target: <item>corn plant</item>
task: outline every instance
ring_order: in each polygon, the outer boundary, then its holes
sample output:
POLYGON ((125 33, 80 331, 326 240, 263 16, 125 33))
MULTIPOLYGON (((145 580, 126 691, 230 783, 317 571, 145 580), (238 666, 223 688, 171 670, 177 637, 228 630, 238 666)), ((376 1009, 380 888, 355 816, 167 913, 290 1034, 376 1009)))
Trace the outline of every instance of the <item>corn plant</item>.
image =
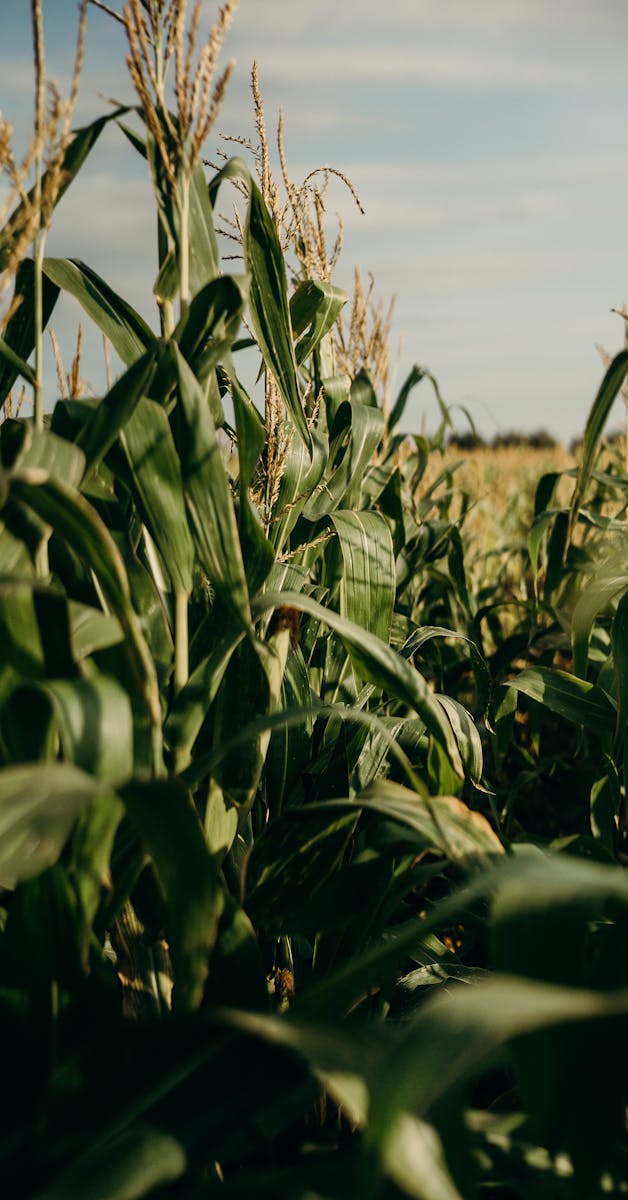
MULTIPOLYGON (((476 587, 464 500, 454 505, 455 471, 428 480, 451 419, 430 372, 415 367, 391 405, 385 393, 385 318, 376 314, 374 336, 350 336, 369 319, 360 293, 348 328, 322 237, 324 188, 294 189, 283 166, 286 208, 271 177, 257 77, 258 174, 239 156, 207 174, 201 155, 230 75, 216 66, 235 3, 225 4, 205 44, 200 42, 200 3, 187 15, 184 0, 129 0, 121 13, 98 1, 94 7, 124 26, 134 101, 61 140, 46 169, 40 122, 37 161, 26 165, 0 236, 8 304, 0 344, 0 777, 0 1000, 4 1080, 0 1161, 10 1196, 31 1198, 356 1196, 451 1200, 472 1195, 592 1197, 623 1194, 625 1176, 628 884, 624 875, 628 577, 623 555, 625 473, 600 469, 597 454, 605 419, 628 369, 625 351, 611 363, 592 409, 568 508, 554 503, 558 479, 539 482, 525 565, 531 581, 516 620, 501 621, 512 599, 502 578, 476 587), (84 261, 45 257, 42 235, 108 121, 146 162, 157 215, 153 326, 84 261), (95 398, 73 390, 46 411, 38 345, 61 292, 71 295, 117 353, 122 373, 95 398), (217 203, 234 183, 240 194, 241 273, 225 272, 216 231, 217 203), (432 383, 443 421, 434 439, 399 433, 411 390, 432 383), (9 408, 20 376, 40 398, 33 420, 9 408), (245 349, 257 355, 261 395, 247 393, 239 365, 245 349)), ((42 64, 42 12, 35 1, 35 41, 42 64)), ((0 145, 15 178, 7 129, 0 145)))

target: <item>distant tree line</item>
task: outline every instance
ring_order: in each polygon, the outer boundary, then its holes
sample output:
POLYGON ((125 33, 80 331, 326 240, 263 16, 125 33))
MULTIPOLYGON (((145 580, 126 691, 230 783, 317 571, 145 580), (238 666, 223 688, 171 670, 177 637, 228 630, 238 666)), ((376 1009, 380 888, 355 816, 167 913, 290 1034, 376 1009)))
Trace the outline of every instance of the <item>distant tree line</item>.
POLYGON ((542 429, 529 433, 513 430, 498 433, 490 440, 484 439, 481 435, 470 432, 451 434, 448 440, 448 445, 457 449, 466 451, 483 448, 490 449, 501 449, 526 447, 531 449, 542 450, 555 448, 558 444, 556 439, 547 431, 542 429))
MULTIPOLYGON (((529 432, 511 430, 499 433, 489 440, 476 433, 470 432, 450 434, 447 445, 461 451, 470 451, 478 449, 490 449, 494 450, 518 448, 527 448, 531 450, 550 450, 558 447, 559 441, 544 428, 529 432)), ((617 430, 607 433, 604 439, 608 445, 615 444, 623 438, 623 431, 617 430)), ((570 453, 577 454, 583 440, 579 437, 571 440, 568 447, 570 453)))

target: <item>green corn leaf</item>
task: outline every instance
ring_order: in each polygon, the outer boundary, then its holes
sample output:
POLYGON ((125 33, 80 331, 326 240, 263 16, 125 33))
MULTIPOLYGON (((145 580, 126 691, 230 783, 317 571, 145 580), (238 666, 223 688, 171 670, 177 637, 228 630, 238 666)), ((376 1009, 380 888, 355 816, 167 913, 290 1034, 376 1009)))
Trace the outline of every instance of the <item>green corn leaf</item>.
POLYGON ((154 401, 141 396, 120 432, 120 441, 128 462, 135 494, 142 517, 159 551, 165 571, 170 578, 173 591, 188 594, 192 591, 194 559, 194 546, 188 525, 180 467, 167 415, 164 409, 154 401))
POLYGON ((352 402, 368 407, 376 409, 378 406, 377 398, 373 382, 369 373, 365 366, 362 366, 353 379, 350 386, 350 398, 352 402))
POLYGON ((32 387, 36 385, 36 377, 34 371, 25 360, 16 353, 8 342, 0 337, 0 358, 3 364, 2 374, 11 381, 3 395, 3 400, 18 376, 22 376, 32 387))
POLYGON ((168 930, 174 977, 173 1005, 179 1012, 199 1007, 209 967, 209 955, 216 941, 224 900, 216 866, 209 852, 195 808, 186 790, 174 780, 129 786, 120 793, 130 816, 138 830, 151 857, 168 906, 168 930))
POLYGON ((212 204, 210 200, 205 173, 202 163, 198 161, 192 174, 189 198, 189 250, 190 288, 193 297, 208 283, 220 277, 221 273, 220 255, 215 234, 212 204))
POLYGON ((599 906, 618 902, 625 906, 628 899, 628 884, 623 871, 580 859, 544 854, 530 849, 528 853, 500 858, 491 866, 484 864, 466 885, 439 901, 424 919, 414 922, 386 941, 341 964, 325 977, 311 986, 293 1005, 294 1015, 309 1015, 321 1019, 337 1017, 348 1009, 355 1000, 371 988, 395 977, 399 963, 430 935, 457 920, 480 900, 498 894, 499 889, 511 880, 517 881, 522 896, 531 895, 550 883, 565 895, 578 893, 596 897, 599 906))
POLYGON ((303 508, 304 515, 312 521, 328 515, 344 501, 344 508, 353 508, 359 496, 363 475, 381 439, 384 426, 383 414, 379 410, 351 401, 341 403, 335 415, 330 436, 330 443, 326 470, 303 508))
POLYGON ((561 472, 550 472, 543 475, 540 479, 535 490, 534 505, 534 515, 535 519, 543 514, 555 501, 555 497, 558 484, 562 476, 561 472))
POLYGON ((483 765, 483 755, 481 738, 474 720, 465 708, 455 698, 445 695, 439 695, 437 699, 445 711, 452 725, 465 770, 467 776, 477 789, 483 790, 481 784, 483 765))
MULTIPOLYGON (((34 350, 35 340, 34 315, 34 267, 31 259, 24 259, 19 265, 16 273, 12 303, 18 306, 5 326, 0 341, 0 359, 4 360, 0 365, 0 405, 4 402, 19 374, 34 386, 35 380, 33 370, 26 362, 34 350)), ((59 289, 44 277, 42 284, 42 328, 46 327, 59 295, 59 289)))
POLYGON ((546 601, 550 602, 555 592, 563 585, 565 578, 564 562, 568 544, 569 530, 569 516, 564 510, 559 510, 550 528, 547 546, 544 597, 546 601))
POLYGON ((628 716, 628 592, 625 592, 619 601, 612 626, 612 636, 613 658, 616 680, 618 705, 617 722, 617 741, 627 736, 628 716))
POLYGON ((306 897, 311 901, 338 868, 360 814, 353 812, 334 815, 317 804, 300 808, 288 809, 268 827, 255 843, 247 868, 247 895, 246 906, 255 921, 272 931, 281 924, 285 913, 302 908, 306 897))
POLYGON ((240 178, 250 190, 243 244, 245 265, 251 279, 249 302, 252 324, 267 369, 272 373, 297 432, 310 453, 312 444, 311 433, 306 420, 298 378, 288 298, 286 269, 277 231, 264 202, 260 192, 243 160, 233 158, 210 184, 210 196, 212 200, 224 179, 240 178))
POLYGON ((276 229, 255 183, 250 180, 250 196, 244 238, 245 263, 251 278, 250 305, 253 327, 267 366, 275 379, 297 431, 305 446, 311 451, 311 434, 306 419, 299 385, 287 293, 287 283, 284 260, 276 229))
POLYGON ((466 615, 471 615, 472 609, 467 586, 467 576, 464 559, 464 550, 459 530, 454 525, 449 534, 448 568, 453 587, 454 593, 466 615))
POLYGON ((15 690, 9 699, 9 720, 29 725, 34 736, 34 726, 40 715, 46 723, 51 717, 57 731, 63 757, 94 776, 113 785, 128 781, 133 772, 133 724, 131 706, 127 692, 112 678, 98 675, 93 671, 89 677, 77 676, 71 679, 48 679, 22 686, 15 690), (42 713, 41 701, 46 707, 42 713))
POLYGON ((586 582, 573 613, 572 620, 572 641, 574 661, 574 674, 582 678, 586 677, 589 643, 592 627, 597 616, 614 598, 628 589, 628 557, 624 553, 619 560, 615 558, 599 566, 592 580, 586 582))
POLYGON ((238 523, 249 594, 254 595, 264 583, 275 560, 275 553, 272 545, 262 527, 258 513, 250 498, 250 487, 265 445, 265 429, 260 416, 232 369, 230 373, 231 392, 234 406, 238 444, 239 472, 239 502, 238 523))
POLYGON ((17 436, 12 441, 10 466, 14 469, 44 469, 51 475, 57 477, 70 486, 77 487, 83 477, 85 466, 85 456, 80 448, 64 438, 58 436, 47 429, 38 430, 31 421, 20 421, 6 420, 3 424, 1 437, 3 456, 6 451, 6 440, 14 431, 17 436))
POLYGON ((351 401, 351 380, 347 374, 327 375, 322 381, 323 395, 325 402, 325 411, 321 414, 317 423, 319 429, 325 421, 328 427, 332 426, 339 408, 343 403, 351 401))
POLYGON ((213 1005, 241 1006, 250 1010, 263 1012, 269 1008, 268 982, 255 930, 246 912, 230 895, 226 895, 216 946, 212 955, 211 970, 205 995, 206 1002, 213 1005))
POLYGON ((257 715, 268 712, 272 705, 271 687, 263 647, 249 638, 239 642, 230 657, 215 705, 213 725, 213 739, 215 747, 226 750, 212 774, 230 804, 245 810, 250 807, 261 775, 270 736, 266 731, 251 736, 233 752, 228 751, 228 741, 236 722, 238 727, 248 728, 257 715))
POLYGON ((398 823, 416 835, 418 845, 444 855, 454 861, 460 861, 470 857, 500 855, 504 853, 501 843, 486 819, 481 814, 474 812, 463 802, 452 796, 420 796, 399 784, 381 778, 376 780, 354 800, 335 800, 323 803, 320 807, 357 806, 375 812, 398 823))
POLYGON ((415 364, 405 380, 396 399, 389 417, 388 424, 388 429, 392 434, 402 418, 411 392, 414 388, 424 377, 427 373, 425 369, 417 364, 415 364))
POLYGON ((195 667, 186 684, 175 698, 164 728, 167 743, 182 761, 187 759, 211 705, 215 698, 234 650, 244 636, 244 629, 239 625, 230 627, 215 636, 210 653, 195 667))
MULTIPOLYGON (((303 790, 303 773, 311 762, 312 716, 305 716, 297 724, 276 729, 271 737, 266 760, 265 774, 267 795, 271 818, 277 815, 285 805, 293 805, 301 802, 303 790)), ((295 711, 307 709, 311 701, 311 686, 307 667, 299 647, 290 647, 280 693, 280 710, 291 714, 295 711)))
POLYGON ((210 411, 198 382, 177 346, 173 343, 174 364, 178 381, 181 441, 178 448, 188 517, 199 560, 228 608, 244 626, 250 625, 250 610, 246 578, 233 502, 210 411))
POLYGON ((38 468, 14 473, 11 478, 11 494, 31 508, 67 542, 82 561, 95 572, 108 602, 120 622, 125 634, 125 649, 135 674, 153 726, 158 728, 161 718, 159 696, 154 665, 131 602, 128 579, 121 557, 109 532, 92 507, 73 489, 38 468))
MULTIPOLYGON (((628 927, 628 897, 613 881, 619 873, 615 866, 583 875, 568 857, 555 877, 539 873, 534 886, 515 877, 504 880, 495 897, 491 913, 492 958, 498 971, 517 972, 532 979, 575 987, 593 986, 616 987, 626 984, 626 972, 621 953, 628 927), (604 937, 611 953, 605 953, 595 926, 605 919, 604 937)), ((590 1029, 581 1026, 556 1032, 543 1031, 512 1048, 513 1062, 536 1135, 551 1151, 568 1150, 579 1175, 587 1174, 612 1140, 623 1124, 622 1086, 612 1065, 616 1058, 616 1032, 612 1024, 590 1029)))
POLYGON ((212 204, 223 181, 238 178, 244 182, 249 192, 249 198, 243 243, 245 265, 251 279, 249 301, 252 325, 267 368, 275 379, 289 414, 309 454, 312 447, 311 433, 306 418, 299 384, 289 307, 285 263, 277 231, 258 188, 243 160, 234 157, 210 182, 209 193, 212 204))
POLYGON ((299 339, 296 348, 296 361, 299 366, 310 356, 335 323, 341 310, 348 300, 348 294, 341 289, 322 281, 307 279, 298 285, 290 300, 290 315, 293 334, 299 339))
POLYGON ((573 532, 576 520, 589 483, 602 432, 614 401, 620 390, 628 372, 628 351, 624 350, 615 357, 606 371, 587 420, 582 446, 582 456, 571 505, 569 517, 569 537, 573 532))
POLYGON ((26 679, 39 679, 45 676, 45 656, 38 615, 34 583, 26 579, 7 579, 0 581, 0 640, 2 647, 2 658, 0 670, 0 702, 4 703, 5 698, 16 684, 26 679))
POLYGON ((490 703, 492 682, 490 670, 475 641, 471 638, 447 627, 437 626, 420 626, 406 640, 400 650, 404 657, 409 657, 416 652, 426 643, 433 639, 442 637, 465 642, 468 646, 471 665, 474 674, 479 700, 485 714, 490 703))
POLYGON ((76 891, 81 913, 81 934, 83 965, 87 974, 89 968, 89 954, 93 923, 103 898, 110 885, 110 864, 115 835, 124 814, 123 804, 114 793, 104 790, 102 794, 96 797, 79 816, 72 835, 69 871, 76 891))
MULTIPOLYGON (((516 969, 523 974, 553 982, 579 985, 592 976, 586 959, 575 952, 570 927, 587 932, 591 922, 607 913, 625 922, 628 917, 628 883, 621 869, 614 864, 598 863, 564 854, 550 857, 531 855, 521 860, 519 866, 506 874, 495 891, 491 909, 491 932, 493 949, 499 970, 512 972, 516 969)), ((623 972, 623 966, 617 962, 616 969, 623 972)))
POLYGON ((590 823, 593 837, 613 856, 617 829, 616 820, 619 806, 616 793, 612 786, 609 775, 604 775, 593 783, 590 793, 590 823))
POLYGON ((260 779, 270 741, 270 728, 263 728, 265 717, 276 709, 279 702, 290 642, 291 626, 280 614, 271 627, 266 642, 251 638, 241 641, 232 655, 216 701, 213 728, 215 766, 212 773, 228 801, 244 812, 251 807, 260 779), (239 729, 248 731, 248 736, 236 747, 230 745, 235 713, 239 729))
POLYGON ((120 643, 123 637, 120 623, 114 615, 102 613, 102 610, 71 600, 69 604, 71 641, 73 658, 77 662, 89 657, 96 651, 120 643))
POLYGON ((331 519, 337 534, 343 561, 343 572, 340 591, 340 612, 347 618, 375 635, 385 643, 389 642, 395 595, 395 562, 391 535, 387 521, 381 514, 374 512, 355 512, 340 510, 332 514, 331 519))
POLYGON ((205 383, 211 372, 234 343, 248 298, 249 282, 246 276, 221 276, 207 284, 194 296, 174 330, 173 338, 201 384, 205 383))
POLYGON ((88 1195, 94 1200, 133 1200, 174 1183, 187 1171, 187 1156, 183 1144, 165 1130, 142 1122, 135 1121, 86 1150, 54 1178, 51 1184, 38 1194, 37 1200, 84 1200, 88 1195))
POLYGON ((321 480, 326 467, 328 446, 326 436, 316 426, 312 432, 312 455, 310 456, 303 442, 299 439, 292 439, 288 448, 278 494, 273 513, 273 520, 269 530, 269 537, 277 553, 281 552, 306 505, 309 497, 314 491, 321 480))
POLYGON ((50 762, 7 767, 0 770, 0 887, 13 889, 19 882, 33 878, 55 863, 59 857, 78 816, 100 793, 102 784, 71 763, 50 762))
MULTIPOLYGON (((190 289, 193 297, 221 274, 220 257, 215 234, 212 205, 202 163, 198 161, 192 173, 189 192, 189 227, 188 234, 190 289)), ((123 122, 118 120, 118 126, 139 154, 148 162, 162 230, 176 246, 180 239, 180 221, 177 207, 173 203, 172 186, 165 176, 161 160, 151 132, 144 139, 123 122)), ((174 299, 179 288, 178 269, 175 252, 171 251, 161 262, 161 268, 154 287, 155 294, 161 299, 174 299)), ((171 134, 164 126, 164 136, 167 142, 171 134)), ((139 107, 134 110, 142 120, 143 110, 139 107)))
POLYGON ((386 463, 384 464, 374 464, 368 467, 362 482, 361 497, 361 507, 369 509, 375 508, 393 479, 400 474, 395 464, 386 463))
POLYGON ((564 671, 552 668, 537 667, 526 669, 513 679, 506 682, 506 686, 514 688, 568 720, 585 727, 602 737, 608 735, 615 727, 616 711, 607 694, 600 688, 564 671))
MULTIPOLYGON (((411 391, 424 378, 431 383, 441 416, 441 423, 432 440, 435 446, 442 444, 445 430, 452 427, 452 423, 449 410, 443 399, 436 379, 427 369, 415 364, 409 374, 403 385, 391 412, 388 425, 392 433, 402 418, 411 391)), ((394 453, 394 438, 388 453, 394 453)))
POLYGON ((134 362, 96 406, 90 410, 76 440, 85 455, 88 476, 95 471, 114 443, 124 425, 133 413, 141 397, 148 393, 155 370, 157 350, 154 346, 134 362))
POLYGON ((74 297, 110 342, 124 363, 128 366, 142 356, 154 343, 155 335, 139 314, 123 299, 94 271, 79 259, 46 258, 43 265, 44 275, 61 289, 74 297))
POLYGON ((382 1173, 401 1189, 402 1193, 416 1200, 463 1200, 452 1178, 443 1146, 435 1129, 427 1123, 406 1112, 399 1115, 392 1125, 382 1151, 381 1160, 382 1173))
POLYGON ((421 1117, 452 1089, 465 1081, 489 1056, 515 1038, 541 1030, 577 1022, 602 1021, 612 1016, 623 1016, 628 1010, 628 990, 606 994, 531 981, 519 977, 497 976, 473 987, 457 988, 449 998, 428 998, 408 1030, 401 1035, 374 1078, 369 1126, 365 1136, 375 1164, 380 1164, 399 1114, 409 1109, 421 1117))
POLYGON ((535 595, 538 600, 538 584, 539 562, 542 546, 552 522, 561 510, 551 509, 540 513, 536 515, 528 534, 528 551, 530 558, 534 582, 535 595))
POLYGON ((371 633, 306 596, 289 592, 276 595, 263 595, 254 605, 257 613, 278 607, 293 607, 327 624, 342 640, 362 677, 371 681, 404 701, 420 716, 429 731, 445 750, 456 773, 462 775, 462 765, 459 751, 451 725, 421 675, 392 649, 371 633))

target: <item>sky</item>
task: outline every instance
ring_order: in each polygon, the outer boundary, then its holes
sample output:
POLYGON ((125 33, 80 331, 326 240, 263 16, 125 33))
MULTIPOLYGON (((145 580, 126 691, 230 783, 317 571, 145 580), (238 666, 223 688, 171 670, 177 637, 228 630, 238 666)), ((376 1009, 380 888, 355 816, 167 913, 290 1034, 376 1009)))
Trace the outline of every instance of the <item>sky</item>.
MULTIPOLYGON (((375 278, 375 295, 386 302, 394 296, 392 396, 415 362, 434 372, 459 429, 466 429, 465 407, 484 437, 513 429, 546 429, 565 442, 581 432, 604 370, 596 345, 613 354, 623 347, 623 321, 609 310, 628 301, 628 80, 628 5, 622 0, 277 0, 241 0, 223 55, 237 60, 223 108, 206 147, 208 159, 215 157, 222 133, 253 136, 250 69, 256 59, 269 131, 274 130, 280 106, 284 111, 286 152, 291 175, 298 183, 314 166, 331 165, 348 174, 365 208, 362 216, 341 184, 330 191, 330 210, 342 213, 346 239, 334 282, 351 289, 354 266, 375 278)), ((146 217, 149 192, 144 165, 114 128, 107 133, 59 207, 49 241, 49 253, 84 258, 154 324, 150 299, 154 273, 154 224, 146 217)), ((26 144, 32 117, 32 54, 27 0, 6 0, 0 54, 0 110, 15 126, 16 148, 26 144)), ((93 8, 89 17, 88 50, 77 120, 88 121, 104 111, 104 97, 131 100, 121 27, 93 8)), ((49 74, 63 89, 70 71, 76 20, 74 0, 44 0, 49 74)), ((422 384, 413 394, 404 421, 408 431, 434 427, 437 413, 430 391, 422 384)), ((68 301, 54 318, 65 351, 79 315, 68 301)), ((97 391, 102 384, 102 358, 93 338, 87 347, 86 370, 97 391)), ((610 425, 623 424, 621 401, 616 402, 610 425)), ((218 11, 216 3, 205 4, 206 29, 218 11)))

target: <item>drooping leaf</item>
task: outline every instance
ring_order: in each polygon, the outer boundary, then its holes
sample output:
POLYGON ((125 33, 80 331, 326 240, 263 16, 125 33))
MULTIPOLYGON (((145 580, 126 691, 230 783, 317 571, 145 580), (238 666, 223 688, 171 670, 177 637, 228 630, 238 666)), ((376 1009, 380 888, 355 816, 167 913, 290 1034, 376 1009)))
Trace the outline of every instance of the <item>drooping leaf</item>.
POLYGON ((411 392, 415 386, 419 383, 426 373, 425 369, 415 364, 404 382, 396 399, 389 417, 388 424, 389 431, 393 432, 403 416, 411 392))
POLYGON ((421 649, 424 644, 435 638, 450 638, 454 640, 465 642, 468 646, 471 666, 474 674, 478 696, 483 711, 485 712, 490 702, 492 686, 491 672, 475 641, 455 630, 440 626, 421 626, 411 633, 404 643, 401 651, 404 657, 408 657, 421 649))
POLYGON ((326 802, 330 806, 356 805, 367 810, 374 811, 399 823, 416 834, 418 844, 449 857, 454 861, 474 856, 499 855, 504 853, 501 843, 486 819, 455 797, 418 795, 407 788, 386 779, 377 779, 354 800, 337 800, 326 802))
POLYGON ((132 415, 141 397, 147 394, 154 374, 156 354, 156 348, 153 347, 135 361, 123 375, 114 384, 110 390, 90 412, 81 428, 77 438, 77 444, 85 455, 88 473, 93 472, 108 452, 127 421, 132 415))
POLYGON ((15 381, 20 375, 32 386, 36 386, 36 376, 34 371, 29 365, 12 347, 4 338, 0 337, 0 358, 2 365, 1 369, 2 375, 9 379, 10 383, 1 399, 3 400, 15 381))
POLYGON ((71 442, 46 429, 40 430, 30 421, 17 421, 10 419, 3 422, 1 440, 5 465, 14 468, 41 468, 58 477, 70 486, 77 487, 83 475, 85 464, 85 459, 82 450, 71 442), (5 445, 10 439, 10 445, 5 445))
POLYGON ((612 702, 602 689, 562 670, 543 667, 527 668, 513 679, 507 681, 506 685, 519 691, 563 717, 589 729, 601 736, 611 733, 615 727, 616 712, 612 702))
POLYGON ((248 278, 243 276, 220 276, 207 284, 193 298, 175 328, 173 336, 185 358, 192 368, 199 382, 203 384, 225 353, 229 351, 237 334, 248 297, 248 278))
POLYGON ((301 365, 313 352, 335 323, 340 312, 348 299, 347 293, 339 288, 319 280, 308 279, 301 282, 295 290, 290 300, 290 314, 293 333, 299 340, 296 347, 296 364, 301 365))
POLYGON ((86 1150, 77 1160, 67 1167, 38 1196, 38 1200, 84 1200, 88 1194, 92 1200, 135 1200, 176 1181, 186 1172, 187 1156, 183 1144, 165 1130, 136 1121, 86 1150))
POLYGON ((483 755, 481 738, 475 722, 467 710, 454 698, 447 695, 439 695, 438 700, 448 716, 455 734, 458 747, 460 751, 466 775, 476 787, 480 788, 481 784, 483 765, 483 755))
POLYGON ((128 780, 133 772, 133 741, 132 714, 128 694, 114 679, 92 673, 89 677, 77 676, 71 679, 48 679, 23 685, 14 691, 9 700, 10 719, 28 723, 29 710, 33 713, 41 712, 41 700, 49 709, 50 715, 44 710, 41 715, 46 723, 51 717, 57 730, 64 758, 96 777, 115 785, 128 780))
POLYGON ((19 882, 35 877, 57 861, 79 814, 98 797, 102 784, 71 763, 50 762, 43 764, 27 764, 0 768, 0 887, 13 889, 19 882))
POLYGON ((109 341, 124 363, 129 366, 144 354, 154 343, 155 335, 140 315, 95 272, 86 264, 77 259, 45 258, 43 266, 44 273, 55 285, 75 298, 109 341))

